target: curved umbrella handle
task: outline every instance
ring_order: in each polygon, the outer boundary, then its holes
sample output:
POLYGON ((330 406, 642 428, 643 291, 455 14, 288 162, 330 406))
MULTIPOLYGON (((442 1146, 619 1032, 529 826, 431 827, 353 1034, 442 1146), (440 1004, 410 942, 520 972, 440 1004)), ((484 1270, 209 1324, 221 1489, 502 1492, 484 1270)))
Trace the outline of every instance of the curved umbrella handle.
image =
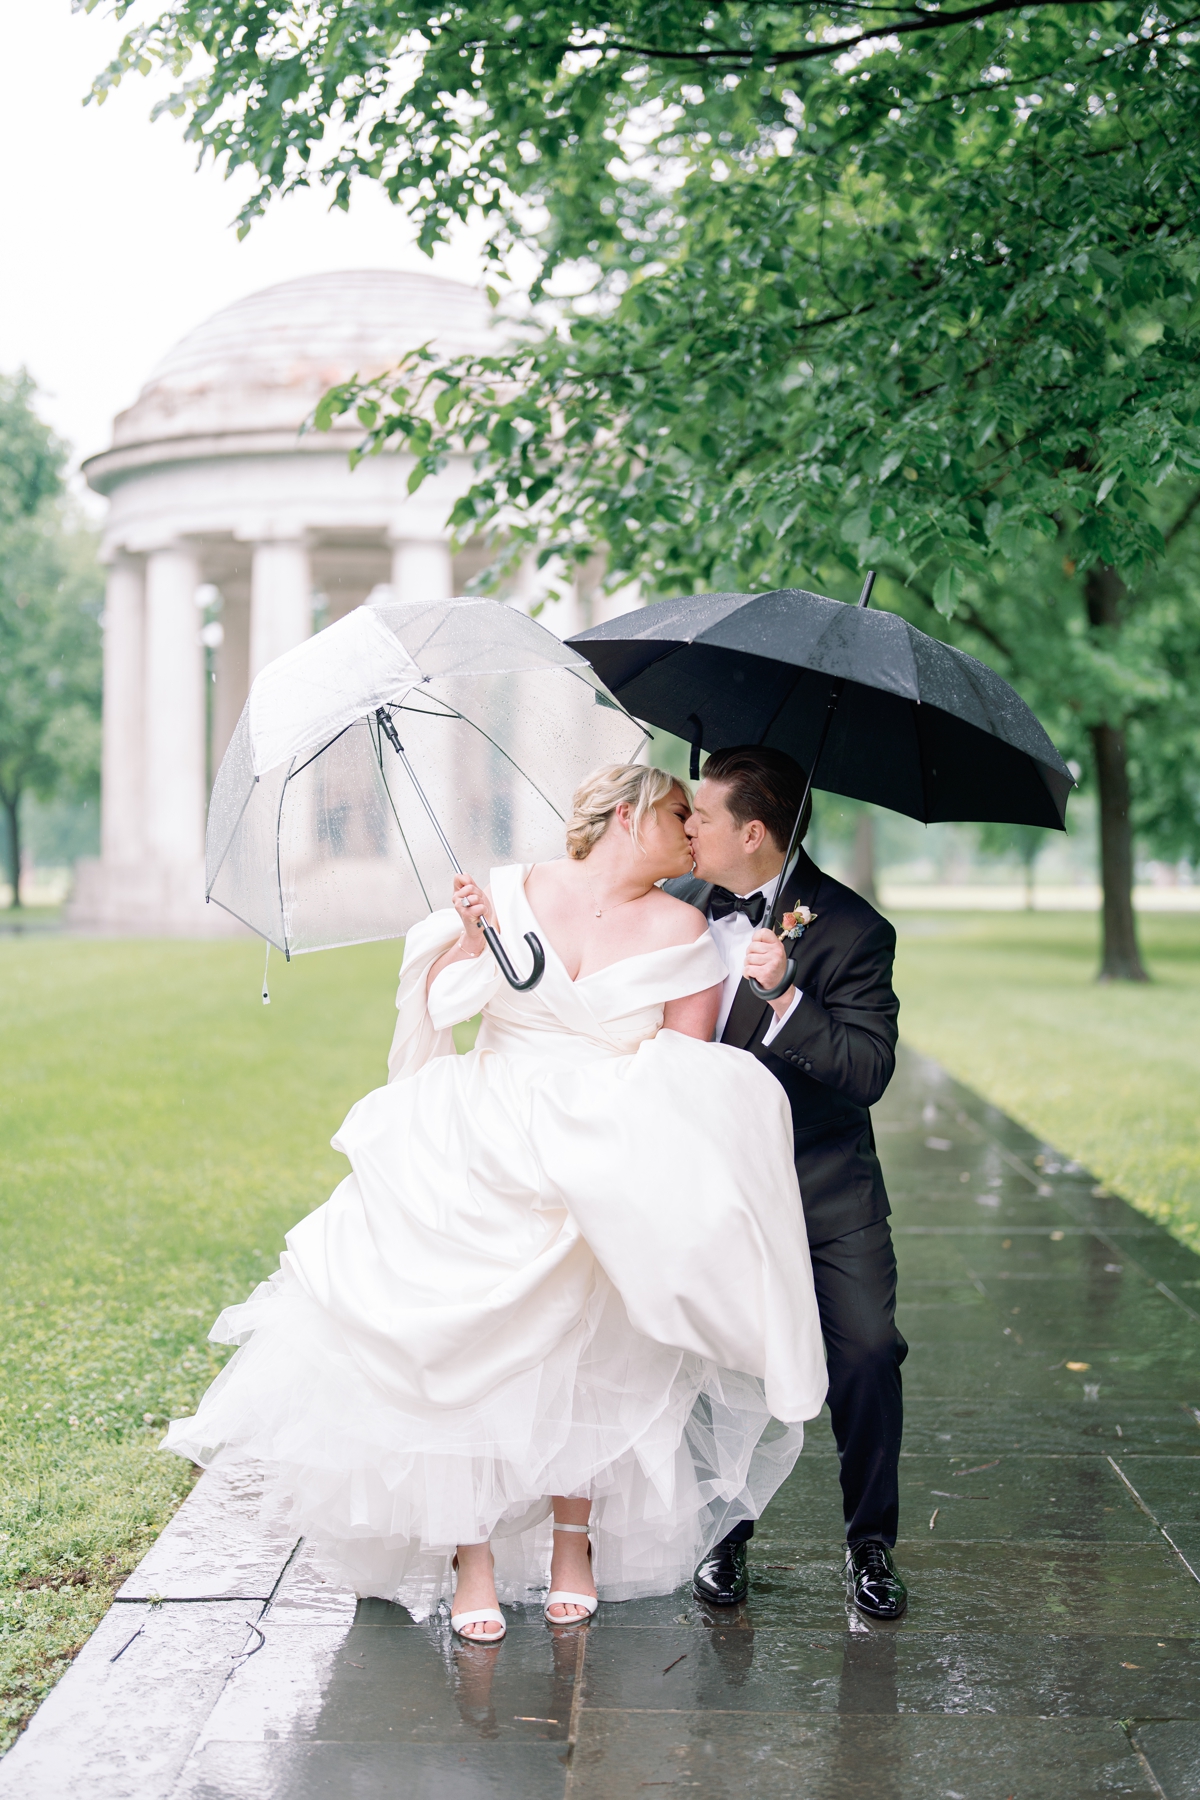
POLYGON ((528 931, 524 936, 533 957, 533 967, 529 976, 521 981, 506 953, 494 928, 485 921, 482 926, 485 939, 506 981, 516 991, 529 991, 541 981, 545 968, 545 957, 543 947, 534 933, 528 931))
POLYGON ((764 1001, 769 1001, 780 997, 790 987, 796 984, 798 977, 798 969, 794 957, 788 956, 783 978, 774 986, 768 989, 763 987, 752 978, 748 978, 748 984, 755 996, 764 1001))

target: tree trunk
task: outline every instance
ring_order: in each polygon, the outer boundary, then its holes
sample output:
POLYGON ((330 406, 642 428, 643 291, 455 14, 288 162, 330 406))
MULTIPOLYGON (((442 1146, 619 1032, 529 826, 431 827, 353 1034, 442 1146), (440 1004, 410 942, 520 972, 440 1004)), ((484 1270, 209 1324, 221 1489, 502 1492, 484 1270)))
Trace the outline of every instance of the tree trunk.
MULTIPOLYGON (((1100 980, 1148 981, 1148 976, 1141 961, 1132 896, 1134 865, 1126 741, 1123 724, 1099 723, 1090 728, 1097 782, 1100 825, 1100 868, 1103 896, 1103 938, 1100 980)), ((1088 572, 1085 591, 1089 620, 1094 628, 1118 628, 1124 587, 1115 569, 1097 565, 1088 572)))
POLYGON ((1030 911, 1035 911, 1035 865, 1037 853, 1036 849, 1024 855, 1025 891, 1025 910, 1030 911))
POLYGON ((872 906, 878 906, 875 872, 875 822, 872 815, 864 810, 859 815, 856 824, 850 885, 872 906))
POLYGON ((11 801, 6 794, 0 798, 0 802, 3 806, 8 828, 8 853, 9 875, 13 896, 11 903, 12 908, 20 908, 21 904, 19 889, 20 877, 20 859, 21 851, 19 827, 19 803, 20 793, 11 801))
POLYGON ((1099 980, 1148 981, 1140 956, 1132 898, 1133 876, 1133 847, 1129 811, 1129 791, 1125 735, 1121 729, 1103 723, 1090 728, 1097 778, 1100 820, 1100 858, 1103 895, 1103 947, 1099 980))

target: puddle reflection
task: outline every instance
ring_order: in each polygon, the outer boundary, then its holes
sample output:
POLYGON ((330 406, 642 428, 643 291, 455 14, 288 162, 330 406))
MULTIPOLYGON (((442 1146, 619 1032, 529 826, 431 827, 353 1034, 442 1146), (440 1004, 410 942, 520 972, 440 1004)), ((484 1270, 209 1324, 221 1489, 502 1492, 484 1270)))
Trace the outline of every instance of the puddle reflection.
POLYGON ((847 1800, 848 1796, 869 1792, 873 1800, 901 1800, 900 1731, 879 1728, 882 1717, 898 1715, 897 1686, 897 1634, 885 1628, 850 1632, 844 1639, 838 1694, 839 1727, 834 1741, 826 1785, 826 1800, 847 1800), (871 1716, 869 1734, 855 1727, 857 1720, 871 1716))
POLYGON ((357 1616, 331 1664, 320 1700, 303 1735, 316 1740, 346 1742, 368 1735, 397 1743, 450 1744, 467 1738, 482 1743, 539 1743, 567 1738, 580 1655, 579 1633, 534 1631, 510 1612, 508 1637, 493 1647, 456 1638, 443 1620, 415 1627, 401 1608, 374 1601, 360 1603, 357 1616))
POLYGON ((693 1691, 695 1706, 719 1708, 728 1703, 722 1698, 729 1690, 744 1686, 750 1675, 754 1657, 755 1631, 745 1613, 739 1608, 733 1617, 716 1615, 706 1610, 701 1613, 708 1628, 706 1642, 712 1653, 712 1659, 705 1658, 693 1691))

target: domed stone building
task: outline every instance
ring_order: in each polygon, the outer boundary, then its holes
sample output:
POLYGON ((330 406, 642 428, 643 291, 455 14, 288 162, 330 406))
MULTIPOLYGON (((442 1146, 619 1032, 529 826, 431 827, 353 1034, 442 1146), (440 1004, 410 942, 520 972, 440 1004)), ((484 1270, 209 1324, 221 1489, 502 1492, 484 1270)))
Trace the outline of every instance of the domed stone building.
MULTIPOLYGON (((452 555, 445 522, 454 499, 470 483, 470 464, 461 459, 409 496, 410 457, 400 454, 368 458, 352 472, 346 455, 361 434, 353 427, 303 435, 300 428, 325 390, 354 374, 374 375, 426 341, 445 354, 487 351, 496 341, 486 297, 477 290, 425 274, 372 270, 318 274, 274 286, 229 306, 186 335, 155 369, 134 404, 114 421, 112 446, 83 465, 88 484, 110 501, 103 552, 109 566, 105 634, 101 856, 78 866, 71 916, 80 925, 148 931, 221 930, 228 922, 203 900, 203 842, 207 791, 256 673, 270 661, 386 584, 401 598, 443 598, 462 591, 487 559, 483 551, 452 555)), ((590 621, 590 606, 573 591, 541 615, 562 635, 590 621)), ((531 589, 511 598, 526 606, 539 596, 531 589)))

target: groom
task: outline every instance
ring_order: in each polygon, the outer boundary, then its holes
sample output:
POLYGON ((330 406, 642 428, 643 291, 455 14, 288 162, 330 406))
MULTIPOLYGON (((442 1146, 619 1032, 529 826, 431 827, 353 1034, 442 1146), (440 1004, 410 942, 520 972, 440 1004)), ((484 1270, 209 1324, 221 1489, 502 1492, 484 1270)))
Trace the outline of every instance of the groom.
MULTIPOLYGON (((881 1097, 893 1072, 899 1006, 891 984, 895 931, 864 899, 820 871, 801 848, 789 866, 778 911, 811 920, 786 946, 763 926, 805 788, 805 773, 791 757, 765 746, 717 750, 708 758, 687 825, 696 874, 664 883, 668 891, 704 910, 728 972, 715 1035, 755 1055, 785 1088, 793 1117, 795 1154, 828 1364, 830 1413, 839 1455, 847 1545, 846 1578, 857 1609, 874 1619, 896 1619, 904 1611, 908 1595, 891 1557, 898 1526, 898 1460, 902 1431, 901 1365, 908 1348, 895 1326, 896 1266, 888 1221, 889 1205, 867 1109, 881 1097), (772 1002, 755 997, 745 976, 770 989, 784 976, 788 951, 795 955, 799 982, 772 1002)), ((712 1604, 735 1605, 748 1594, 746 1548, 754 1523, 746 1520, 713 1548, 694 1574, 695 1594, 712 1604)))

